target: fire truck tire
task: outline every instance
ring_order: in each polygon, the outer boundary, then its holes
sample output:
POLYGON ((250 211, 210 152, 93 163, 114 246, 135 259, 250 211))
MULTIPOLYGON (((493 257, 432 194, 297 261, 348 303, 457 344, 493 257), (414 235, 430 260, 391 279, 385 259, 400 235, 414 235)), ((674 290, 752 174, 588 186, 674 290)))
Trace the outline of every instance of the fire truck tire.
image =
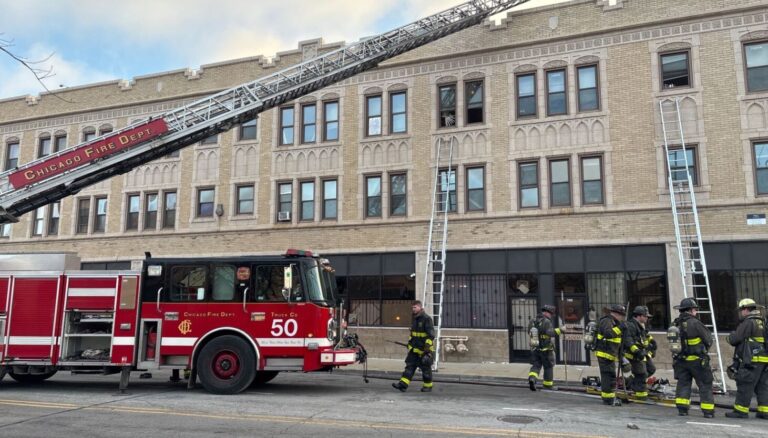
POLYGON ((256 374, 256 356, 253 348, 242 339, 236 336, 226 335, 214 339, 205 345, 199 355, 196 366, 199 379, 206 390, 212 393, 221 394, 234 394, 242 392, 251 385, 256 374))
POLYGON ((56 369, 42 374, 17 374, 13 372, 8 372, 9 376, 15 380, 20 383, 30 384, 39 383, 44 381, 56 374, 56 369))
POLYGON ((275 378, 279 373, 279 371, 258 371, 250 387, 254 387, 266 384, 275 378))
POLYGON ((0 367, 0 381, 2 381, 6 374, 6 370, 5 367, 0 367))

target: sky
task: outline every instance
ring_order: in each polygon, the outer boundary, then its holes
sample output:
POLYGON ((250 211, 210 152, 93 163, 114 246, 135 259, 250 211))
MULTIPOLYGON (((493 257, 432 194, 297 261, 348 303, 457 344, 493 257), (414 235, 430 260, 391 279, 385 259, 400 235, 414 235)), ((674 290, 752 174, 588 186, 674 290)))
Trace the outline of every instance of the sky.
MULTIPOLYGON (((44 81, 50 90, 186 68, 197 68, 204 64, 259 55, 271 57, 278 52, 297 48, 299 41, 322 37, 325 42, 354 41, 389 30, 459 4, 461 0, 144 0, 0 0, 0 40, 11 44, 7 49, 29 61, 45 61, 34 66, 46 70, 52 67, 53 75, 44 81)), ((44 90, 31 73, 5 54, 0 53, 0 99, 38 94, 44 90)), ((571 0, 529 0, 523 7, 535 7, 571 0)))

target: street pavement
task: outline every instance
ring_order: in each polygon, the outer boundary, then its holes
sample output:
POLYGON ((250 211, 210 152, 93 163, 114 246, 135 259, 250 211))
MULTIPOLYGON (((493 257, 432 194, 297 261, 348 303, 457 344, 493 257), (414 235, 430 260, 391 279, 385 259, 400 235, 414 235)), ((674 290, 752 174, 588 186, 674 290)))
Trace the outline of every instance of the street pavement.
POLYGON ((40 385, 21 385, 7 378, 0 385, 0 437, 167 437, 252 436, 307 437, 400 436, 415 437, 508 436, 523 437, 662 436, 679 437, 681 432, 700 437, 763 436, 768 422, 754 418, 740 421, 725 418, 721 409, 715 419, 706 420, 693 408, 689 417, 677 417, 675 408, 636 404, 616 408, 602 406, 598 398, 571 392, 532 392, 527 389, 507 386, 437 383, 433 393, 420 393, 418 380, 406 394, 396 391, 390 386, 394 379, 378 378, 366 383, 355 373, 281 374, 271 383, 234 396, 212 395, 199 388, 187 391, 185 382, 171 383, 168 372, 156 372, 151 379, 138 379, 134 373, 127 395, 118 395, 117 390, 119 376, 73 375, 62 372, 40 385))

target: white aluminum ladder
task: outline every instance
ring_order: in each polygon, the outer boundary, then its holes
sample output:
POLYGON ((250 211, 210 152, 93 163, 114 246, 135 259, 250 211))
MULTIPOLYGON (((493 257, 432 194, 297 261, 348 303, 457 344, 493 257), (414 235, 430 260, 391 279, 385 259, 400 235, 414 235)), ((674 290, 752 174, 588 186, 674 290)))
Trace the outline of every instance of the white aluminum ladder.
POLYGON ((693 176, 690 171, 679 104, 679 100, 676 98, 672 100, 666 99, 659 101, 659 111, 664 141, 664 150, 666 158, 669 190, 675 231, 677 250, 684 296, 694 298, 699 306, 698 314, 701 321, 713 332, 716 352, 709 352, 710 357, 717 356, 717 368, 715 374, 715 389, 722 393, 726 392, 725 375, 706 261, 703 248, 700 223, 695 196, 693 176), (670 159, 670 151, 675 152, 676 158, 670 159))
POLYGON ((431 309, 435 330, 435 351, 433 366, 434 371, 438 369, 441 349, 441 328, 443 324, 443 302, 445 286, 446 256, 446 251, 448 232, 448 214, 456 209, 456 173, 452 163, 453 155, 453 137, 447 140, 443 138, 439 140, 436 153, 434 180, 432 198, 432 211, 429 226, 427 249, 427 259, 425 267, 424 288, 427 303, 431 309))
POLYGON ((18 221, 18 216, 78 192, 83 188, 122 173, 192 144, 212 135, 229 130, 235 125, 252 119, 260 113, 373 68, 383 61, 480 23, 490 16, 524 3, 529 0, 472 0, 382 34, 367 38, 284 69, 251 82, 240 85, 160 115, 166 122, 168 130, 163 136, 139 143, 128 149, 80 166, 25 187, 15 188, 9 182, 9 175, 66 154, 75 148, 80 148, 147 123, 145 119, 120 130, 25 164, 0 174, 0 224, 18 221))

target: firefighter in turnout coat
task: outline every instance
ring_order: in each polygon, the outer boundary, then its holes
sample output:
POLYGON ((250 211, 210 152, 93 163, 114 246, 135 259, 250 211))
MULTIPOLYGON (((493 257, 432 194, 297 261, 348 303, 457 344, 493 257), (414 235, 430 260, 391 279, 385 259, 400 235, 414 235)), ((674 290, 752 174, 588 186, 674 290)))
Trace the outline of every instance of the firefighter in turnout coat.
POLYGON ((395 388, 405 393, 417 368, 421 369, 423 384, 421 392, 431 392, 433 386, 431 364, 432 366, 435 349, 434 343, 435 339, 435 332, 432 318, 425 312, 420 301, 414 301, 412 305, 413 319, 411 328, 409 341, 407 345, 408 351, 405 361, 406 365, 401 378, 398 382, 391 384, 395 388))
POLYGON ((528 334, 533 338, 532 328, 536 328, 535 335, 537 339, 532 339, 531 366, 528 379, 530 390, 536 391, 536 381, 542 366, 544 370, 543 389, 554 389, 553 372, 555 361, 553 338, 561 334, 561 329, 553 327, 552 318, 556 312, 556 308, 552 305, 544 305, 541 310, 541 313, 533 320, 528 334))
POLYGON ((648 321, 652 316, 646 306, 636 306, 632 313, 632 317, 627 321, 623 339, 624 353, 624 357, 629 360, 631 365, 632 377, 628 386, 634 392, 634 396, 638 399, 643 400, 648 397, 647 382, 648 377, 654 374, 656 369, 652 359, 655 354, 656 346, 656 342, 650 334, 647 328, 648 321))
POLYGON ((679 415, 684 416, 688 415, 692 385, 694 379, 699 389, 700 399, 700 406, 705 418, 714 418, 713 376, 708 355, 708 351, 712 344, 712 337, 710 332, 702 322, 696 318, 698 305, 693 298, 684 298, 679 305, 674 308, 679 310, 680 316, 674 321, 674 325, 679 329, 682 349, 680 354, 675 355, 673 364, 674 376, 677 380, 676 395, 676 404, 679 415))
POLYGON ((620 361, 619 354, 623 337, 623 321, 626 315, 626 310, 624 306, 620 305, 613 305, 608 309, 609 314, 601 318, 598 323, 597 333, 596 350, 601 379, 601 397, 604 404, 609 405, 617 405, 615 389, 616 385, 617 362, 620 361))
POLYGON ((757 395, 758 409, 757 418, 768 419, 768 353, 766 349, 766 323, 759 311, 755 301, 747 298, 740 301, 739 305, 741 321, 736 331, 730 334, 727 339, 734 348, 734 363, 729 369, 729 376, 732 375, 737 384, 737 392, 733 411, 725 414, 729 418, 748 418, 749 407, 753 393, 757 395))

